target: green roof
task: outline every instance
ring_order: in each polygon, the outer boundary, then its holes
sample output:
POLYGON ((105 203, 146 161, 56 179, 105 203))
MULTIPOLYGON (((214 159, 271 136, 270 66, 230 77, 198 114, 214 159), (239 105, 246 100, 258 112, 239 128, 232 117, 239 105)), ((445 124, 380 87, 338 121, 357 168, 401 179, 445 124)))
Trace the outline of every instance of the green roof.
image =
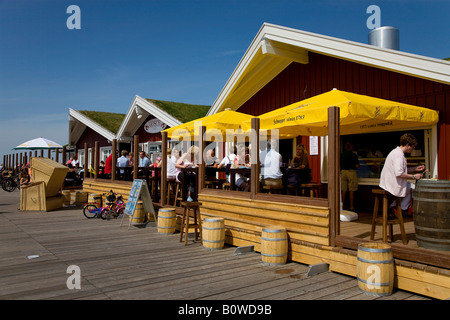
POLYGON ((92 120, 96 122, 103 127, 108 130, 115 134, 116 134, 120 127, 125 117, 125 114, 114 113, 95 111, 79 110, 80 113, 88 117, 92 120))
POLYGON ((184 103, 165 101, 150 99, 145 99, 148 101, 156 105, 161 109, 165 111, 169 114, 183 123, 191 121, 205 116, 209 110, 211 106, 203 105, 196 105, 184 103))

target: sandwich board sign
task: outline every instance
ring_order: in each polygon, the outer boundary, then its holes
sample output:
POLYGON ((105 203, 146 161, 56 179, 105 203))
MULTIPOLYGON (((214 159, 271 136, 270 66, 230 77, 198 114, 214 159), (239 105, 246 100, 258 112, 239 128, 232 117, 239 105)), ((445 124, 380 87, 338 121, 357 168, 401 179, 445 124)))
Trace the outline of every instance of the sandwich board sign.
POLYGON ((155 221, 157 221, 155 212, 150 194, 148 188, 147 183, 142 179, 134 179, 132 186, 126 205, 122 219, 121 226, 125 215, 130 216, 128 229, 130 228, 131 222, 135 212, 136 206, 138 202, 139 198, 141 198, 145 212, 149 212, 153 214, 155 221))

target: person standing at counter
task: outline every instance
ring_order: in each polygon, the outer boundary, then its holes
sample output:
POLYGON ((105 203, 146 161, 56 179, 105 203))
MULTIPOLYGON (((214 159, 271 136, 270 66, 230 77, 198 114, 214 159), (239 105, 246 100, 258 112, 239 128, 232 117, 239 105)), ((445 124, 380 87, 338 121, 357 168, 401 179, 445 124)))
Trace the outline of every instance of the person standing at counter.
MULTIPOLYGON (((421 179, 423 175, 421 172, 425 171, 425 166, 423 165, 408 168, 405 153, 411 153, 417 145, 417 139, 411 133, 406 133, 400 137, 400 146, 397 147, 390 152, 386 159, 381 173, 379 186, 391 194, 389 201, 399 198, 401 199, 401 203, 402 211, 407 210, 411 204, 412 190, 412 185, 406 180, 411 179, 421 179)), ((395 201, 389 206, 391 207, 395 206, 395 201)))
POLYGON ((345 151, 342 152, 340 156, 341 172, 341 181, 342 199, 342 203, 344 203, 346 198, 347 192, 349 193, 350 211, 354 211, 354 195, 358 188, 358 181, 357 170, 359 167, 359 163, 357 155, 353 151, 353 145, 350 141, 345 144, 345 151))

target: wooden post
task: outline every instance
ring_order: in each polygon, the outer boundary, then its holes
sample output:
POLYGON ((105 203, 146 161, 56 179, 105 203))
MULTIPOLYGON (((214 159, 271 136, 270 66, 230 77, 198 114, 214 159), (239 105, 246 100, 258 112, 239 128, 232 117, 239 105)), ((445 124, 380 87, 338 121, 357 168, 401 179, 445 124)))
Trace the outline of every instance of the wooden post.
POLYGON ((161 168, 161 187, 160 185, 161 191, 161 205, 163 206, 167 205, 166 201, 167 195, 167 157, 168 159, 167 150, 167 145, 168 147, 167 138, 167 132, 162 132, 162 156, 161 163, 162 161, 161 168))
POLYGON ((42 157, 43 159, 44 155, 44 151, 42 148, 40 151, 40 157, 42 157))
POLYGON ((116 181, 116 173, 117 155, 117 140, 115 139, 113 139, 112 144, 112 165, 111 180, 113 183, 115 179, 116 181))
POLYGON ((200 129, 198 141, 199 143, 199 157, 198 178, 198 184, 197 197, 201 191, 204 187, 205 181, 205 163, 203 155, 204 155, 204 151, 206 146, 205 137, 206 127, 201 125, 200 129))
POLYGON ((12 169, 14 175, 16 172, 16 154, 12 154, 12 169))
POLYGON ((330 107, 328 110, 328 205, 330 210, 329 221, 330 234, 329 241, 329 246, 336 246, 336 237, 339 233, 340 205, 340 149, 340 127, 339 123, 340 111, 339 107, 330 107))
POLYGON ((84 143, 84 154, 85 152, 84 161, 84 179, 91 177, 89 175, 88 158, 88 144, 86 143, 84 143))
POLYGON ((58 162, 59 162, 59 149, 57 148, 55 148, 55 161, 58 162))
POLYGON ((95 141, 95 145, 94 160, 94 180, 98 180, 97 179, 99 175, 99 156, 100 158, 99 151, 99 142, 97 141, 95 141))
POLYGON ((250 199, 254 199, 257 193, 259 193, 259 175, 260 171, 259 158, 259 140, 260 122, 259 118, 251 118, 251 126, 252 130, 251 137, 251 149, 250 153, 251 161, 251 182, 250 199))
POLYGON ((67 162, 66 147, 67 146, 63 146, 62 151, 62 164, 64 164, 64 166, 67 162))
MULTIPOLYGON (((138 178, 138 173, 139 155, 139 135, 135 135, 134 137, 133 150, 134 155, 133 172, 133 180, 138 178)), ((155 178, 156 180, 156 176, 155 174, 155 178)))
POLYGON ((51 149, 48 149, 48 158, 51 159, 51 149))

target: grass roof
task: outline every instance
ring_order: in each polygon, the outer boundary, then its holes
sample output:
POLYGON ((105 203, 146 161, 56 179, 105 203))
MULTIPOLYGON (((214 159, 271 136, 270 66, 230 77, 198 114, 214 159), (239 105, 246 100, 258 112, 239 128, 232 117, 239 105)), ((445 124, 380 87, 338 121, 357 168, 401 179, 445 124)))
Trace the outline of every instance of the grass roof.
POLYGON ((211 106, 203 105, 196 105, 184 103, 165 101, 150 99, 145 99, 148 101, 156 105, 163 110, 183 123, 191 121, 205 116, 209 110, 211 106))
POLYGON ((84 115, 88 117, 92 120, 96 122, 103 127, 108 130, 115 134, 116 134, 120 127, 125 117, 125 114, 114 113, 95 111, 80 110, 79 112, 84 115))

